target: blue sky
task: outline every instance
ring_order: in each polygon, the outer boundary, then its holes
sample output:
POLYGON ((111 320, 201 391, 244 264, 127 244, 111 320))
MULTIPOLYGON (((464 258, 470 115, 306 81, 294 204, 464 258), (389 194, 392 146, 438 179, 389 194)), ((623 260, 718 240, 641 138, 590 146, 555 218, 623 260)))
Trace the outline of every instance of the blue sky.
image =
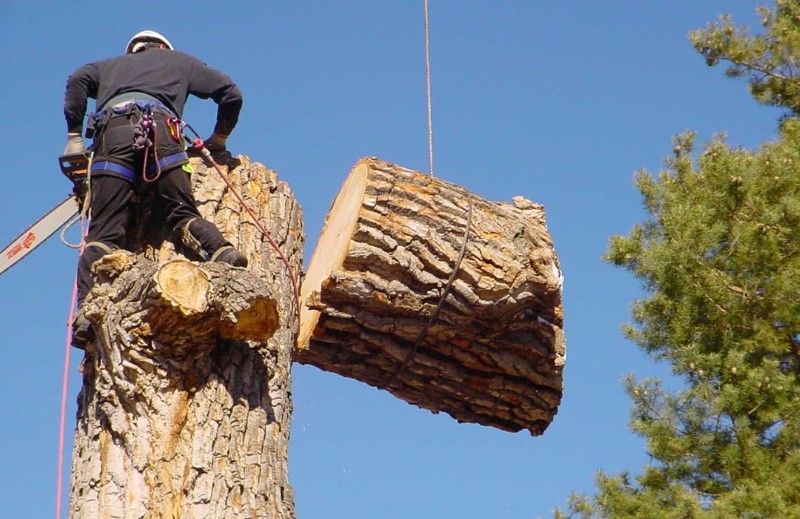
MULTIPOLYGON (((549 516, 574 491, 592 492, 594 472, 638 471, 647 460, 642 441, 627 429, 629 403, 620 381, 628 373, 643 377, 668 375, 668 367, 654 364, 620 335, 632 301, 643 296, 636 280, 601 261, 611 235, 625 233, 645 216, 632 180, 635 170, 659 171, 675 134, 695 130, 701 143, 724 131, 732 144, 751 148, 774 138, 779 111, 754 104, 743 81, 725 78, 721 68, 708 68, 688 42, 688 32, 726 14, 758 31, 755 2, 740 0, 645 2, 630 0, 535 2, 524 0, 430 0, 435 175, 491 200, 508 201, 517 194, 543 204, 565 278, 564 307, 567 348, 564 396, 558 415, 542 437, 458 423, 445 414, 434 415, 360 383, 298 364, 293 367, 295 409, 290 444, 290 474, 299 519, 441 519, 526 519, 549 516)), ((31 0, 0 5, 1 119, 3 209, 0 221, 0 242, 3 246, 64 197, 71 187, 56 168, 65 141, 62 101, 66 77, 79 65, 120 53, 131 34, 146 28, 162 31, 173 44, 231 75, 245 94, 240 122, 229 141, 229 149, 268 166, 290 185, 304 211, 309 259, 328 208, 356 160, 367 155, 425 172, 428 166, 422 0, 329 0, 125 3, 104 1, 48 2, 31 0)), ((3 517, 37 518, 55 515, 58 428, 65 336, 77 254, 54 237, 0 278, 0 505, 3 517)), ((77 397, 79 352, 74 350, 69 371, 66 484, 77 397)), ((188 104, 184 118, 202 133, 210 133, 216 106, 193 98, 188 104)))

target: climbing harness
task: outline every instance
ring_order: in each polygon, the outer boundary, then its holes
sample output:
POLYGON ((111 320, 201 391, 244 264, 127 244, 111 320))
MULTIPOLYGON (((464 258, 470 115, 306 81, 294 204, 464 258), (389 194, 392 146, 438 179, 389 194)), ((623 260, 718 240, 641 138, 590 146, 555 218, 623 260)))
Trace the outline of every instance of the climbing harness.
POLYGON ((181 143, 183 139, 182 127, 180 118, 175 117, 168 117, 166 120, 166 124, 170 135, 172 139, 178 143, 181 143))
POLYGON ((134 139, 132 147, 134 150, 145 151, 154 145, 154 139, 151 139, 154 133, 155 125, 152 115, 149 110, 147 112, 142 114, 134 128, 134 139))
MULTIPOLYGON (((171 114, 172 112, 167 106, 151 96, 137 92, 131 92, 116 97, 107 102, 103 108, 90 116, 86 136, 92 138, 97 130, 105 126, 111 118, 119 116, 130 116, 134 110, 138 112, 139 117, 133 128, 133 149, 144 153, 141 177, 145 182, 151 183, 157 180, 163 170, 176 163, 187 159, 188 155, 183 150, 162 158, 158 156, 157 130, 161 117, 154 114, 154 110, 164 111, 171 114), (147 163, 152 149, 153 162, 147 163)), ((108 160, 94 162, 92 167, 94 171, 110 171, 132 181, 137 177, 137 172, 128 167, 108 160)), ((163 118, 163 123, 172 139, 177 143, 181 143, 182 122, 172 114, 163 118)))

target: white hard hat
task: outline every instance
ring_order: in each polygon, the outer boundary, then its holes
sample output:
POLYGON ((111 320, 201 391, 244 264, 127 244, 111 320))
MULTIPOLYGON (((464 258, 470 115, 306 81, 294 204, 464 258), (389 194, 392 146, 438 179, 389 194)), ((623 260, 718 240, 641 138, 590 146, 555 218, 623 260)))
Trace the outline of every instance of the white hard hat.
POLYGON ((174 48, 167 38, 155 31, 149 30, 145 30, 139 32, 132 37, 128 42, 125 49, 125 54, 131 54, 141 50, 137 44, 149 42, 158 42, 163 44, 172 51, 174 48))

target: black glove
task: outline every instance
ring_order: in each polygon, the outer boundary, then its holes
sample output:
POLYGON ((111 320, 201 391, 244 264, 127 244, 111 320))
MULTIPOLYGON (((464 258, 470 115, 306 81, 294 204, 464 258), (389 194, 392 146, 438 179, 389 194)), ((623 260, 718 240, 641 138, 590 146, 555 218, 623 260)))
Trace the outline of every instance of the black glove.
POLYGON ((213 153, 221 151, 226 151, 226 143, 228 136, 219 134, 215 132, 208 138, 204 141, 204 145, 209 152, 213 153))

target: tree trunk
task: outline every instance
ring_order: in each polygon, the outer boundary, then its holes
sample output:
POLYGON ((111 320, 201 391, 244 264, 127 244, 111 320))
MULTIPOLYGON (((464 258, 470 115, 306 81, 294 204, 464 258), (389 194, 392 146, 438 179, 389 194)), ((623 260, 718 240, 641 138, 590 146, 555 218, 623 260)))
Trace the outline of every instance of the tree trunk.
MULTIPOLYGON (((74 445, 70 518, 294 518, 294 502, 286 471, 291 410, 290 379, 291 352, 298 324, 296 302, 290 271, 260 233, 216 172, 194 157, 194 190, 203 217, 215 222, 229 240, 249 257, 247 270, 217 263, 192 262, 180 255, 181 245, 168 242, 157 248, 146 246, 159 234, 139 233, 141 241, 130 246, 138 255, 119 251, 94 264, 99 281, 85 301, 86 314, 98 331, 98 340, 88 347, 82 365, 83 380, 74 445)), ((283 251, 293 272, 299 272, 304 238, 300 208, 285 183, 278 182, 276 174, 242 156, 234 160, 226 155, 223 169, 283 251)), ((143 203, 143 217, 158 218, 157 211, 143 203)))
POLYGON ((444 411, 460 421, 478 423, 512 431, 527 430, 539 436, 551 422, 560 403, 565 352, 561 298, 562 276, 541 206, 517 196, 512 205, 489 202, 453 184, 374 159, 363 159, 355 166, 333 204, 301 288, 301 326, 295 360, 368 383, 420 407, 436 412, 444 411))

